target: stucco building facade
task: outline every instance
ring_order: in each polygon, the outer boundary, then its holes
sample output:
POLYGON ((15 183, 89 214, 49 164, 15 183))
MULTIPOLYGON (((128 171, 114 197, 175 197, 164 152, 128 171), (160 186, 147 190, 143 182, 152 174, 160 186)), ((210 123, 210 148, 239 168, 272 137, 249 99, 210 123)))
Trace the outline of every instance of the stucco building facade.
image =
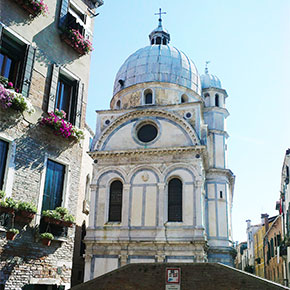
MULTIPOLYGON (((6 205, 7 201, 28 202, 36 205, 36 215, 31 219, 20 218, 21 212, 14 207, 12 213, 4 213, 1 205, 0 222, 0 281, 1 289, 68 289, 71 284, 71 278, 75 232, 76 226, 61 226, 45 221, 42 215, 44 210, 54 210, 58 207, 64 207, 72 216, 77 217, 80 187, 85 181, 81 182, 80 178, 87 178, 81 172, 83 158, 89 148, 84 140, 77 142, 73 132, 69 138, 63 137, 68 131, 58 129, 65 127, 71 133, 72 127, 76 130, 84 130, 89 76, 90 56, 90 44, 86 40, 92 40, 93 32, 93 16, 95 10, 103 1, 59 0, 48 0, 41 4, 41 8, 33 6, 34 1, 9 1, 3 0, 0 5, 1 15, 0 29, 1 43, 0 54, 1 75, 0 140, 0 189, 6 193, 1 202, 6 205), (66 111, 66 118, 63 115, 60 127, 41 125, 41 119, 57 109, 66 111), (33 107, 30 114, 16 106, 16 97, 33 107), (45 231, 54 235, 50 246, 42 245, 41 236, 45 231), (9 240, 6 235, 12 227, 19 231, 14 240, 9 240), (81 47, 76 47, 71 32, 86 43, 81 47), (8 99, 13 95, 12 106, 8 99)), ((79 216, 77 222, 81 222, 79 216)))
POLYGON ((85 239, 86 251, 85 280, 89 280, 129 263, 158 262, 221 262, 232 266, 235 252, 232 246, 231 214, 234 183, 234 175, 227 167, 226 157, 227 153, 226 140, 228 136, 225 125, 228 114, 225 103, 227 94, 217 77, 206 72, 200 76, 193 62, 182 52, 169 44, 170 36, 159 19, 159 26, 149 34, 150 45, 135 52, 124 62, 116 76, 110 110, 97 111, 97 122, 96 133, 90 155, 94 160, 94 168, 91 189, 90 220, 85 239))

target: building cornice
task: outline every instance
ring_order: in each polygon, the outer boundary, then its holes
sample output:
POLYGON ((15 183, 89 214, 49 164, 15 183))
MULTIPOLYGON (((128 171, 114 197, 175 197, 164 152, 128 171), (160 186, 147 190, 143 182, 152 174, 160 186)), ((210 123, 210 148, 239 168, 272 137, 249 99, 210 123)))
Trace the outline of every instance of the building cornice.
POLYGON ((141 156, 168 155, 174 155, 188 153, 192 153, 201 154, 206 151, 206 147, 204 145, 201 145, 197 146, 177 147, 169 148, 171 147, 159 148, 149 148, 139 149, 111 151, 98 151, 88 152, 88 153, 94 160, 97 159, 105 158, 110 157, 129 157, 143 155, 141 156))

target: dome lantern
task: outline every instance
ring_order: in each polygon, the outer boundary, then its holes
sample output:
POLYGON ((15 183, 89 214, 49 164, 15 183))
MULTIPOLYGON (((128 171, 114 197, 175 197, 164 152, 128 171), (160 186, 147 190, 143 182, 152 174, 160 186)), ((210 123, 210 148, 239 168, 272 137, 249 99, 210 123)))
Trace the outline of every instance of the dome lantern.
POLYGON ((167 45, 170 41, 170 35, 167 31, 166 29, 163 29, 162 24, 162 20, 161 16, 162 14, 166 14, 166 12, 161 12, 161 8, 159 8, 159 13, 155 13, 155 15, 159 15, 159 20, 158 18, 159 23, 157 28, 152 31, 149 36, 151 46, 152 45, 167 45))

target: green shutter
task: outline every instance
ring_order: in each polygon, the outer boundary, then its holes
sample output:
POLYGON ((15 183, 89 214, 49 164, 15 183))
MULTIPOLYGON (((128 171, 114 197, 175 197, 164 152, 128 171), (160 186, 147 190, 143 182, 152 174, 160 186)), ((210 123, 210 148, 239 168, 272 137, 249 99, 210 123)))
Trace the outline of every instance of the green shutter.
POLYGON ((50 87, 50 91, 48 101, 48 107, 47 111, 49 112, 54 111, 55 107, 56 96, 57 92, 58 79, 59 75, 59 71, 60 67, 55 64, 53 64, 52 67, 51 82, 50 87))
POLYGON ((66 26, 67 14, 68 10, 69 2, 68 0, 62 0, 61 3, 60 12, 59 21, 59 25, 58 23, 59 28, 62 28, 66 26))
POLYGON ((82 106, 83 98, 84 84, 79 81, 78 84, 78 90, 76 106, 76 111, 75 126, 79 128, 80 128, 81 124, 81 118, 82 106))
MULTIPOLYGON (((1 23, 0 24, 0 39, 2 36, 3 27, 1 23)), ((0 48, 1 46, 2 40, 1 42, 0 40, 0 48)))
POLYGON ((35 50, 30 44, 27 48, 26 55, 26 60, 23 77, 22 89, 22 93, 25 97, 29 97, 29 92, 31 81, 33 67, 34 63, 35 55, 35 50))

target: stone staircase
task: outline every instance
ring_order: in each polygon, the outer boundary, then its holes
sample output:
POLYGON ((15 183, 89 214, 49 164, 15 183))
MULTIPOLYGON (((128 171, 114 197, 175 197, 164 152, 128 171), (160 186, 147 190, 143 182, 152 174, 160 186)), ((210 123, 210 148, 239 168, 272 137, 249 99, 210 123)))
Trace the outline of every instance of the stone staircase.
POLYGON ((181 278, 180 289, 184 290, 267 290, 290 289, 286 287, 233 268, 219 263, 144 263, 140 264, 129 264, 85 283, 79 285, 72 288, 74 290, 150 290, 166 290, 166 268, 181 268, 181 278))

